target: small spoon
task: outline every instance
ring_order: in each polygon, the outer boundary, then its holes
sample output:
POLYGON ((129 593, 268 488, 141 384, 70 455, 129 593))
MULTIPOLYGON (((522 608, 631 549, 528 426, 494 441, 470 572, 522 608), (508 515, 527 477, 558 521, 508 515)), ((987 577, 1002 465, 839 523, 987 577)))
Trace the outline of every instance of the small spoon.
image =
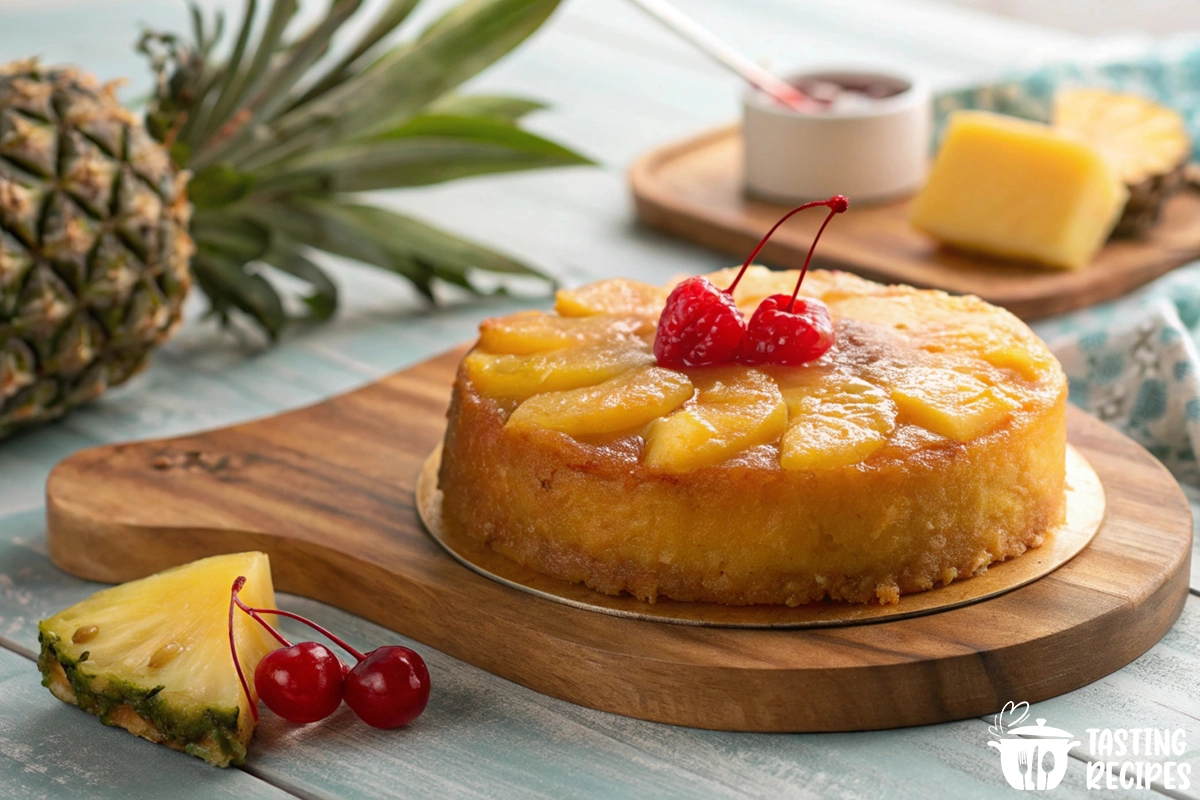
POLYGON ((802 112, 820 110, 822 103, 761 67, 731 47, 710 31, 703 27, 665 0, 630 0, 630 2, 696 47, 718 63, 736 73, 752 86, 793 110, 802 112))

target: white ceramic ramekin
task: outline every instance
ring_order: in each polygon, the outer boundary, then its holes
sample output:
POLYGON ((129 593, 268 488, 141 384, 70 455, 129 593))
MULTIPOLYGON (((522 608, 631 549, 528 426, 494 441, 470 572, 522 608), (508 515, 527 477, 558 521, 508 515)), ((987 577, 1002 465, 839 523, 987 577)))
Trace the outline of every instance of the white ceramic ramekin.
POLYGON ((793 84, 806 79, 833 82, 866 80, 890 84, 897 92, 891 96, 865 101, 845 110, 831 110, 807 114, 792 110, 753 89, 744 95, 744 178, 747 194, 764 199, 792 203, 843 194, 855 202, 879 203, 911 194, 923 184, 928 166, 931 128, 931 97, 929 87, 919 80, 868 70, 847 69, 806 72, 788 78, 793 84))

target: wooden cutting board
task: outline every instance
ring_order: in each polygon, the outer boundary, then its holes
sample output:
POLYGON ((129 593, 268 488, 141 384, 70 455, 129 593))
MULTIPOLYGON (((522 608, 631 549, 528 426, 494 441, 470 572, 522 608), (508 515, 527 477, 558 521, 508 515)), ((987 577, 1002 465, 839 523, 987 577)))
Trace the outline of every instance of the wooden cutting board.
MULTIPOLYGON (((821 266, 844 269, 877 280, 977 295, 1030 321, 1116 298, 1200 256, 1200 191, 1185 189, 1167 203, 1162 219, 1144 239, 1109 242, 1091 264, 1077 271, 1056 271, 964 253, 943 247, 908 224, 908 200, 876 206, 852 204, 850 211, 825 229, 814 262, 821 266)), ((740 263, 789 206, 749 199, 743 193, 740 127, 721 128, 648 153, 632 166, 630 180, 639 219, 652 226, 733 255, 740 263)), ((773 237, 761 254, 762 262, 785 268, 801 267, 824 214, 793 216, 773 237)))
POLYGON ((1122 667, 1156 643, 1176 620, 1187 596, 1192 531, 1189 507, 1170 473, 1138 445, 1077 409, 1069 413, 1069 439, 1097 471, 1108 498, 1107 515, 1091 545, 1049 576, 993 599, 931 615, 869 625, 789 631, 694 627, 613 617, 549 601, 484 578, 453 560, 422 530, 414 505, 414 485, 422 464, 440 439, 459 349, 321 404, 238 426, 172 439, 112 445, 82 451, 57 465, 47 483, 49 555, 63 570, 106 583, 130 580, 207 555, 256 549, 270 554, 277 588, 330 603, 533 689, 580 704, 645 719, 713 729, 756 731, 864 730, 940 722, 996 712, 1009 700, 1034 702, 1080 687, 1122 667))

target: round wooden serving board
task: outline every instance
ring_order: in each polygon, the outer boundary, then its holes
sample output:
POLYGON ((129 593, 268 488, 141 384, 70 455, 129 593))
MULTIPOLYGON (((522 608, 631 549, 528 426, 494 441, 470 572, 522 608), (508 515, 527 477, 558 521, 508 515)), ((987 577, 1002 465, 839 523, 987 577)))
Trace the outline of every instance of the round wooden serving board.
MULTIPOLYGON (((1200 192, 1187 187, 1166 204, 1161 221, 1142 239, 1109 242, 1092 263, 1076 271, 1060 271, 946 249, 908 224, 908 200, 873 206, 856 204, 824 232, 815 258, 819 266, 844 269, 880 281, 941 289, 957 294, 975 294, 1026 319, 1038 319, 1118 297, 1200 256, 1200 192)), ((630 169, 630 180, 639 218, 647 224, 733 255, 739 263, 789 207, 744 196, 740 127, 732 125, 649 152, 630 169)), ((796 216, 778 230, 762 252, 763 261, 782 267, 800 269, 824 215, 796 216)))
POLYGON ((414 506, 414 486, 423 462, 439 441, 460 349, 321 404, 238 426, 173 439, 106 446, 79 452, 54 468, 47 485, 48 541, 54 563, 80 577, 109 582, 126 581, 210 554, 260 549, 270 555, 277 588, 334 604, 506 678, 571 702, 640 718, 697 727, 751 731, 863 730, 932 723, 993 713, 1010 700, 1036 702, 1087 684, 1125 665, 1156 643, 1178 617, 1188 592, 1192 524, 1188 506, 1170 474, 1141 447, 1077 409, 1069 413, 1069 439, 1097 472, 1107 497, 1106 517, 1091 544, 1072 560, 1039 580, 991 599, 939 613, 866 625, 796 630, 697 627, 614 617, 552 602, 483 577, 453 560, 422 528, 414 506))

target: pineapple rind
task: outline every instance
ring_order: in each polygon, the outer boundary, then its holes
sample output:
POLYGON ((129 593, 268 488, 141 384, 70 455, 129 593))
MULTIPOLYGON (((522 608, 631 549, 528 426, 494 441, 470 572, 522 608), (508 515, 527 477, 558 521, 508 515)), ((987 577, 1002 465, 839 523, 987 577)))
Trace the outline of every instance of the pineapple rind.
MULTIPOLYGON (((257 699, 252 680, 248 699, 237 677, 228 643, 229 588, 239 575, 248 579, 240 595, 250 605, 272 608, 275 604, 269 561, 264 553, 248 552, 209 557, 132 582, 105 589, 39 623, 39 665, 44 684, 56 697, 147 740, 195 755, 218 767, 241 763, 257 722, 249 711, 257 699), (156 664, 159 652, 168 645, 176 645, 177 656, 156 664)), ((249 678, 262 657, 279 645, 245 614, 233 618, 240 664, 249 678)))
POLYGON ((48 630, 44 620, 39 626, 40 653, 37 665, 43 676, 42 685, 49 689, 54 681, 55 665, 61 667, 74 695, 76 705, 83 710, 98 717, 107 725, 117 725, 110 718, 111 712, 122 706, 128 706, 140 717, 153 725, 162 738, 163 743, 201 758, 216 766, 240 765, 245 761, 246 749, 238 737, 239 708, 220 709, 209 706, 173 708, 158 697, 164 686, 149 687, 108 676, 91 676, 80 669, 80 660, 71 657, 57 634, 48 630), (205 747, 199 742, 211 742, 213 746, 205 747))

